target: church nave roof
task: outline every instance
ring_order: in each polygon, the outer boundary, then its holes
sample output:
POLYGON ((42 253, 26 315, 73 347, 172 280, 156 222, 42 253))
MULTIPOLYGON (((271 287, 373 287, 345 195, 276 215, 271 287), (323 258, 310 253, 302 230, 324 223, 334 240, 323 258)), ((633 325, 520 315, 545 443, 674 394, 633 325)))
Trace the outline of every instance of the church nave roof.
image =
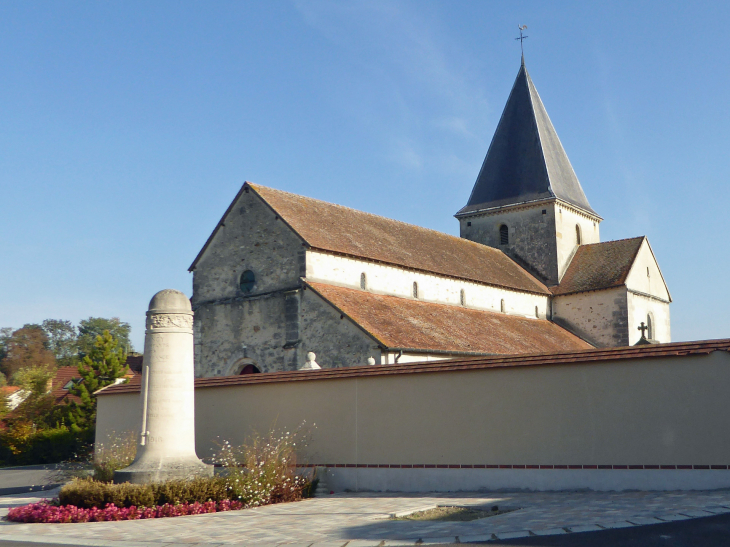
POLYGON ((593 346, 552 322, 542 319, 533 319, 501 313, 427 302, 406 298, 376 294, 360 290, 312 282, 306 284, 339 311, 347 316, 386 348, 503 354, 543 353, 589 349, 593 346))

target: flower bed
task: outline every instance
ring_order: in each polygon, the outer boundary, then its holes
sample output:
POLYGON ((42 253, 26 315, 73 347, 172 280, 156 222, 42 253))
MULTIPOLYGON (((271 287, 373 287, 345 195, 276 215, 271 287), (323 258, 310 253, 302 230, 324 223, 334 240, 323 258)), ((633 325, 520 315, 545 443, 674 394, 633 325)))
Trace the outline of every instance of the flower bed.
POLYGON ((223 500, 218 502, 210 501, 202 503, 182 503, 174 505, 169 504, 153 507, 118 507, 113 504, 107 504, 104 509, 96 508, 85 509, 70 505, 58 506, 45 501, 42 502, 11 508, 7 516, 7 520, 15 522, 32 523, 75 523, 132 520, 170 517, 218 512, 242 509, 244 505, 240 501, 223 500))

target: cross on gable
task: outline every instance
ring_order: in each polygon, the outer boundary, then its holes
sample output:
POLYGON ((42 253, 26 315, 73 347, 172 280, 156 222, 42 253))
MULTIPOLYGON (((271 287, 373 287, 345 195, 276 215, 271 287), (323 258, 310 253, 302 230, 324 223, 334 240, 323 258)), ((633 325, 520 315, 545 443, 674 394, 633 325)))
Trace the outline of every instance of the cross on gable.
POLYGON ((647 331, 649 327, 644 324, 646 323, 642 322, 641 322, 639 328, 638 326, 638 330, 640 330, 642 334, 641 333, 642 338, 646 338, 645 333, 645 331, 647 331))

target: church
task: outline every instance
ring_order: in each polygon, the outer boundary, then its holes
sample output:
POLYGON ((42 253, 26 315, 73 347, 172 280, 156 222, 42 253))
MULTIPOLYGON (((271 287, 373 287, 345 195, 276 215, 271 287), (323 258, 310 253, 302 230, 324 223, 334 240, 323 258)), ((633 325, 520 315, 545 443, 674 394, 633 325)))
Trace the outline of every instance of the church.
POLYGON ((204 377, 298 370, 312 351, 322 368, 382 365, 495 355, 540 354, 671 341, 669 305, 672 300, 647 237, 600 242, 599 226, 602 219, 590 205, 523 61, 467 204, 456 213, 461 238, 338 205, 246 182, 235 197, 192 264, 196 377, 204 377))

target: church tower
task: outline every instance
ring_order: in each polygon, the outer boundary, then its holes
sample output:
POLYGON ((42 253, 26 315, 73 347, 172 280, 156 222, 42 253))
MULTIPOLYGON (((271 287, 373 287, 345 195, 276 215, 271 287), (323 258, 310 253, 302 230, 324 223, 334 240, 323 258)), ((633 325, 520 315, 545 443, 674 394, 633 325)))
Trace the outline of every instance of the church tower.
POLYGON ((599 224, 602 219, 591 207, 586 197, 526 68, 524 58, 468 202, 455 216, 460 221, 460 237, 500 249, 549 286, 559 284, 579 246, 599 242, 599 224))

